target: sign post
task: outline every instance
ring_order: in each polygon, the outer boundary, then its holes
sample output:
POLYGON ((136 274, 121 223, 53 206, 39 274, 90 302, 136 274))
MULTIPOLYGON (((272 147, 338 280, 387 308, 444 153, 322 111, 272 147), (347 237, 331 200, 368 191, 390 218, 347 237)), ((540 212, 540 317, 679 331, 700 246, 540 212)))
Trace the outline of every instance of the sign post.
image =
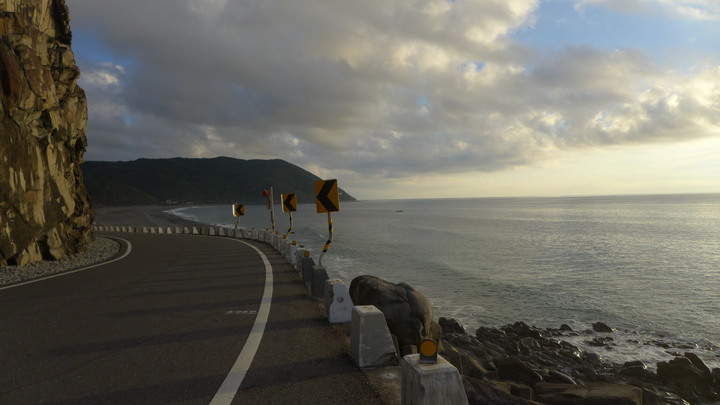
POLYGON ((245 215, 245 208, 243 204, 233 204, 232 209, 233 215, 238 218, 235 224, 235 231, 237 231, 240 220, 240 217, 245 215))
POLYGON ((270 190, 263 190, 263 196, 267 198, 266 199, 267 206, 270 212, 271 222, 271 226, 272 234, 275 234, 275 221, 274 210, 273 193, 273 189, 274 188, 270 187, 270 190))
POLYGON ((297 211, 297 202, 295 193, 291 193, 289 194, 281 194, 282 207, 282 211, 289 213, 289 227, 286 234, 283 237, 284 239, 288 237, 292 231, 293 225, 293 217, 292 213, 297 211))
POLYGON ((323 257, 329 248, 332 242, 333 230, 332 217, 331 213, 339 211, 339 196, 337 180, 333 179, 331 180, 321 180, 315 182, 316 208, 317 213, 328 213, 328 224, 329 236, 327 241, 319 258, 318 263, 319 267, 323 267, 322 262, 323 257))

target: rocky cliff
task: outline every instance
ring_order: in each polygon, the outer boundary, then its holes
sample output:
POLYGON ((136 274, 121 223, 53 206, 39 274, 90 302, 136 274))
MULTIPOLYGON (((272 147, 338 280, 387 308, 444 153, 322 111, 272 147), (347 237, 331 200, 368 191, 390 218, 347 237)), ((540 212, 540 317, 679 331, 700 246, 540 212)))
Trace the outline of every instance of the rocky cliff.
POLYGON ((68 9, 64 0, 0 0, 0 155, 3 160, 0 169, 0 265, 15 264, 21 265, 32 261, 56 259, 79 251, 91 240, 92 209, 83 181, 80 168, 86 146, 85 130, 87 118, 86 96, 77 83, 80 74, 71 49, 71 35, 68 9))

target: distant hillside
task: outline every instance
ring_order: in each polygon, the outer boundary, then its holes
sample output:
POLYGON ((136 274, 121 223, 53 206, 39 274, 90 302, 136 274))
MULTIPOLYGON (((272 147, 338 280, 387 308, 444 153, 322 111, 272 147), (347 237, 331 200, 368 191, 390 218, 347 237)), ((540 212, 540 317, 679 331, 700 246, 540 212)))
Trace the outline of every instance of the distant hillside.
MULTIPOLYGON (((262 191, 273 187, 276 203, 280 193, 297 193, 298 203, 314 203, 314 182, 321 179, 304 169, 282 160, 243 160, 223 157, 208 159, 173 158, 169 159, 141 159, 125 162, 87 161, 81 165, 87 189, 95 206, 113 206, 146 205, 172 203, 219 204, 242 203, 248 205, 265 203, 262 191)), ((340 201, 356 201, 353 197, 340 189, 340 201)))

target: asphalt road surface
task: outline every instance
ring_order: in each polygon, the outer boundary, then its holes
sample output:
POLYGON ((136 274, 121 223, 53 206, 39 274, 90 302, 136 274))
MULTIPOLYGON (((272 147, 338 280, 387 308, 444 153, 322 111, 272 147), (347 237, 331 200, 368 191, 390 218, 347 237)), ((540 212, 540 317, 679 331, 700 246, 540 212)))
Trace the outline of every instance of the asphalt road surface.
POLYGON ((294 269, 272 247, 263 243, 228 238, 181 235, 116 233, 105 235, 123 239, 123 259, 85 270, 0 290, 0 404, 250 404, 382 404, 378 393, 346 354, 335 331, 323 318, 315 301, 309 299, 294 269))

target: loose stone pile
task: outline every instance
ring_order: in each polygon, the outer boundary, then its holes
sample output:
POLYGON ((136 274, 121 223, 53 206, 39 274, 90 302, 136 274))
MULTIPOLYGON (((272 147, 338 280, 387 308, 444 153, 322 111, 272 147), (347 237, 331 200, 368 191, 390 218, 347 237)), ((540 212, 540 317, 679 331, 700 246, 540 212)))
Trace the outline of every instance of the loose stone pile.
POLYGON ((96 237, 87 247, 83 252, 78 254, 53 261, 34 262, 24 266, 8 266, 0 268, 0 285, 5 285, 75 269, 86 266, 106 260, 118 254, 120 247, 119 243, 112 239, 100 237, 96 237))

